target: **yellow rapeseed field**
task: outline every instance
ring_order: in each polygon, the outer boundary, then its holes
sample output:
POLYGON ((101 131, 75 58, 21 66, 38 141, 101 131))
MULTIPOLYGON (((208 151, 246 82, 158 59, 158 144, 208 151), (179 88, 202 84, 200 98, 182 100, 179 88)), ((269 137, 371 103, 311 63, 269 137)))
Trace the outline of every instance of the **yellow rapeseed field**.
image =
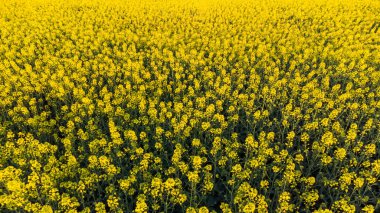
POLYGON ((222 213, 243 212, 313 212, 318 213, 341 212, 380 212, 380 0, 0 0, 0 212, 121 212, 222 213))

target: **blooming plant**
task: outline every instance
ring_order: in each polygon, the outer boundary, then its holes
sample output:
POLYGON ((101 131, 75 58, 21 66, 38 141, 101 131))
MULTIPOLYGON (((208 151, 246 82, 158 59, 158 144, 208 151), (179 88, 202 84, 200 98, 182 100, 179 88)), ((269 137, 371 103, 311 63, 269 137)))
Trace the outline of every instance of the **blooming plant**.
POLYGON ((188 213, 237 212, 380 212, 380 0, 183 0, 112 0, 0 0, 0 212, 184 212, 188 213))

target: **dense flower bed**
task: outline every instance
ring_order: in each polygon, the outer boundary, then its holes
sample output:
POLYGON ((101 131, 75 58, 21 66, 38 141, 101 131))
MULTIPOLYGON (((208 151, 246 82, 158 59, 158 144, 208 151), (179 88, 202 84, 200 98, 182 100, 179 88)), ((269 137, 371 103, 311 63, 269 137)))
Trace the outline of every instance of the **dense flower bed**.
POLYGON ((372 212, 380 210, 380 2, 376 0, 238 0, 234 1, 224 0, 127 0, 0 0, 0 212, 200 212, 372 212))

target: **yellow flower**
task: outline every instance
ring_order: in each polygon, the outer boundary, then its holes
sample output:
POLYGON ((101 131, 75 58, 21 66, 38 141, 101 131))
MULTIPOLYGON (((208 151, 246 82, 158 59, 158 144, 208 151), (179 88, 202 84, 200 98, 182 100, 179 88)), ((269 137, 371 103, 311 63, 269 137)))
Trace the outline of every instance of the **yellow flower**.
POLYGON ((198 173, 199 172, 194 171, 192 172, 188 172, 187 176, 189 181, 192 183, 199 183, 200 179, 198 173))
POLYGON ((177 202, 181 205, 182 205, 186 202, 187 198, 187 195, 185 194, 180 194, 177 199, 177 202))
POLYGON ((212 202, 220 203, 221 212, 352 212, 357 211, 374 212, 380 203, 374 191, 380 175, 378 132, 380 128, 379 115, 380 55, 378 11, 379 0, 351 0, 333 1, 321 0, 287 1, 228 0, 148 1, 132 0, 86 0, 80 1, 12 0, 0 2, 0 211, 9 212, 126 212, 176 211, 201 212, 217 212, 212 202), (227 194, 216 199, 214 191, 227 194))
POLYGON ((322 135, 322 142, 325 146, 329 147, 337 143, 337 139, 333 136, 333 133, 328 131, 327 133, 326 131, 326 133, 322 135))
POLYGON ((139 195, 137 198, 136 206, 134 210, 134 212, 139 213, 144 213, 148 212, 148 206, 145 201, 146 199, 145 195, 139 195))
POLYGON ((131 182, 127 179, 121 179, 123 180, 119 180, 119 183, 120 187, 123 191, 127 191, 131 185, 131 182))
POLYGON ((262 111, 258 110, 254 113, 254 118, 257 120, 259 120, 261 116, 261 112, 262 111))
POLYGON ((52 207, 48 205, 45 205, 41 208, 40 213, 53 213, 53 211, 52 207))
POLYGON ((192 146, 197 147, 199 147, 201 144, 200 140, 195 138, 192 140, 192 146))
POLYGON ((111 210, 115 210, 117 209, 119 204, 119 200, 118 197, 111 195, 113 196, 111 196, 107 199, 107 203, 111 210))
POLYGON ((301 154, 297 154, 295 157, 295 161, 299 163, 303 161, 304 159, 303 155, 301 154))
POLYGON ((269 141, 273 141, 275 137, 275 133, 274 132, 270 132, 267 134, 267 138, 269 141))
POLYGON ((361 188, 364 184, 364 178, 356 178, 354 181, 354 185, 356 189, 357 189, 361 188))
POLYGON ((329 156, 324 154, 322 157, 321 162, 325 165, 327 165, 331 163, 332 161, 332 157, 329 156))
POLYGON ((231 172, 235 175, 236 175, 242 171, 242 166, 239 164, 237 164, 233 166, 231 172))
POLYGON ((168 178, 165 182, 164 184, 166 189, 169 190, 173 188, 174 188, 175 184, 175 180, 172 178, 168 178))
POLYGON ((255 204, 251 202, 250 202, 244 206, 243 211, 245 213, 254 213, 256 208, 255 204))
POLYGON ((310 186, 314 185, 316 181, 314 177, 309 177, 306 179, 306 183, 310 186))
POLYGON ((12 191, 10 192, 21 193, 23 189, 23 185, 22 182, 15 180, 11 180, 13 181, 9 181, 6 186, 7 190, 12 191))
POLYGON ((200 207, 198 211, 198 213, 209 213, 209 211, 207 207, 203 206, 204 207, 200 207))
POLYGON ((279 197, 279 204, 278 211, 282 212, 293 211, 294 207, 294 205, 289 203, 290 199, 291 201, 291 196, 289 192, 282 192, 279 197))
POLYGON ((334 152, 336 159, 338 159, 339 161, 343 161, 341 160, 345 159, 346 155, 346 150, 343 148, 339 148, 334 152))
POLYGON ((245 142, 248 147, 249 148, 253 149, 258 148, 258 144, 259 146, 258 142, 256 142, 253 136, 253 135, 250 134, 250 136, 249 134, 245 140, 245 142))
POLYGON ((376 145, 374 144, 369 144, 365 146, 365 151, 366 155, 371 156, 375 154, 376 152, 376 145))
POLYGON ((342 200, 338 200, 334 202, 332 206, 332 210, 336 211, 340 211, 350 213, 354 213, 356 209, 355 206, 356 205, 350 204, 347 200, 343 199, 340 199, 342 200))
POLYGON ((323 118, 321 121, 322 126, 327 127, 329 124, 329 118, 323 118))
POLYGON ((374 213, 375 211, 375 209, 373 205, 366 205, 363 209, 362 207, 362 211, 368 213, 374 213))
POLYGON ((286 139, 289 141, 293 141, 293 140, 295 136, 295 132, 294 131, 290 131, 292 132, 289 132, 286 139))
POLYGON ((205 131, 209 129, 211 125, 209 122, 202 122, 201 126, 203 131, 205 131))
POLYGON ((192 164, 194 168, 195 169, 200 169, 202 165, 202 158, 199 156, 194 156, 192 160, 192 164))
POLYGON ((276 166, 273 166, 272 169, 274 173, 278 173, 280 170, 280 168, 276 166))
POLYGON ((186 209, 186 213, 197 213, 196 209, 193 207, 189 207, 186 209))
POLYGON ((269 184, 269 181, 265 180, 261 180, 263 181, 260 181, 260 187, 263 188, 268 188, 269 184))
POLYGON ((205 190, 205 192, 209 192, 212 191, 213 187, 214 189, 214 183, 210 181, 205 181, 203 186, 203 190, 205 190))
POLYGON ((220 210, 221 209, 223 213, 232 213, 232 211, 228 204, 223 202, 222 202, 220 206, 220 210))
POLYGON ((310 192, 306 192, 302 193, 302 196, 306 205, 306 206, 310 207, 315 205, 316 202, 319 198, 318 191, 314 190, 310 192))
POLYGON ((372 167, 372 171, 375 173, 373 174, 380 175, 380 160, 375 160, 371 165, 372 167))
POLYGON ((301 137, 301 141, 306 143, 307 142, 308 142, 310 137, 309 137, 308 133, 304 132, 305 133, 302 133, 301 137))

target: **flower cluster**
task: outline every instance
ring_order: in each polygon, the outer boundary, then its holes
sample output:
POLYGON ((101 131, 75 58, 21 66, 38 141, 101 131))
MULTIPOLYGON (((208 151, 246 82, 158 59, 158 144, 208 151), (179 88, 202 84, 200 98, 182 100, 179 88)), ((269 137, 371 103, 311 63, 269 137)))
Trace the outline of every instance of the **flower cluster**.
POLYGON ((203 212, 379 212, 380 143, 380 1, 376 0, 183 0, 111 0, 10 0, 0 2, 0 212, 203 212))

